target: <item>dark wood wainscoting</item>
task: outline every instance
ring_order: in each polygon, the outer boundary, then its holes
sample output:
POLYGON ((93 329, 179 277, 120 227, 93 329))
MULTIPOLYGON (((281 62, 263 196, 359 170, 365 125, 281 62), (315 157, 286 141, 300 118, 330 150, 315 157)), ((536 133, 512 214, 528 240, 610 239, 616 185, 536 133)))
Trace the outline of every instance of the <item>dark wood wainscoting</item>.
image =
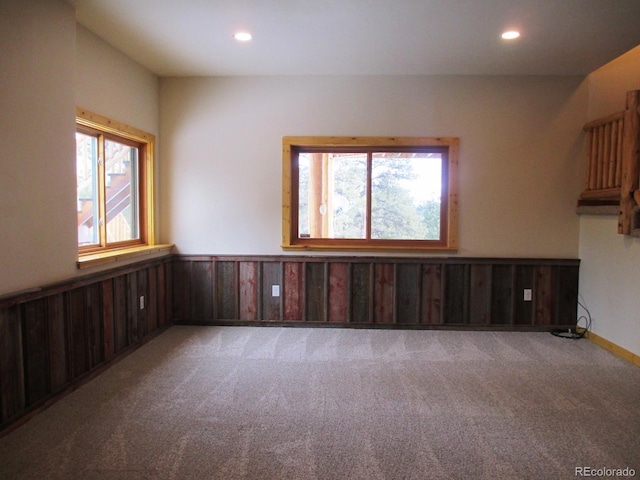
POLYGON ((0 299, 0 430, 31 412, 49 403, 87 378, 118 356, 136 347, 172 323, 173 264, 171 256, 160 258, 46 287, 0 299), (140 297, 144 297, 144 309, 140 308, 140 297))
POLYGON ((516 330, 546 330, 575 327, 577 318, 579 260, 454 258, 410 258, 278 256, 245 257, 205 256, 176 256, 174 268, 174 318, 178 323, 209 324, 261 324, 265 323, 340 326, 384 326, 389 327, 505 329, 516 330), (524 301, 524 289, 531 289, 531 301, 524 301))

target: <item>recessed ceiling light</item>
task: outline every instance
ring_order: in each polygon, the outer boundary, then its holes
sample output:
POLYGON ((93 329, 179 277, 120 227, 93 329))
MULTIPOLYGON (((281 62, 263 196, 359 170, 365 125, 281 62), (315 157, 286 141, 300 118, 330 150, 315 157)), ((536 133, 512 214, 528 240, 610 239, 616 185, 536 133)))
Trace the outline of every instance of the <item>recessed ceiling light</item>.
POLYGON ((234 34, 234 37, 237 41, 246 42, 250 41, 252 39, 252 35, 249 32, 243 31, 234 34))
POLYGON ((518 38, 520 35, 519 31, 511 30, 510 31, 506 31, 503 33, 502 33, 501 37, 506 40, 510 40, 518 38))

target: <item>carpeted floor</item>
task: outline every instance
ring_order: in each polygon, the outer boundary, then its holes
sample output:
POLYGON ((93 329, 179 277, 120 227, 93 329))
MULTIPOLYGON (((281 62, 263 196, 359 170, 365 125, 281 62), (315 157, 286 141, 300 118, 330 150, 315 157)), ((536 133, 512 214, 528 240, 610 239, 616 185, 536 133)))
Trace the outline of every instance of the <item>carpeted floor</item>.
POLYGON ((175 326, 7 436, 0 440, 0 479, 565 479, 575 478, 575 468, 632 468, 640 478, 640 369, 584 340, 561 339, 546 333, 535 333, 175 326))

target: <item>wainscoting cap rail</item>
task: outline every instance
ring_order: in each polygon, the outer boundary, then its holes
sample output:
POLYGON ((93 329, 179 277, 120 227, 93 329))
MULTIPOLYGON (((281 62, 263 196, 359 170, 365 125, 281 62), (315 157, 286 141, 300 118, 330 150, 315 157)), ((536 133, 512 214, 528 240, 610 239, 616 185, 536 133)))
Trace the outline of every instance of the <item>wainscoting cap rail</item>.
POLYGON ((233 261, 240 262, 253 261, 296 262, 300 261, 307 262, 333 262, 356 263, 414 263, 437 264, 489 264, 500 265, 505 264, 514 265, 538 265, 542 264, 575 266, 580 264, 580 258, 548 258, 526 257, 468 257, 446 256, 390 256, 384 255, 374 256, 344 255, 346 256, 326 255, 257 255, 225 254, 221 255, 199 254, 174 254, 175 258, 188 261, 233 261))
POLYGON ((150 259, 146 259, 100 272, 92 273, 40 286, 0 295, 0 308, 5 308, 22 303, 44 297, 74 288, 78 288, 93 283, 108 279, 123 274, 135 271, 145 266, 152 266, 169 261, 173 258, 173 254, 168 254, 150 259))

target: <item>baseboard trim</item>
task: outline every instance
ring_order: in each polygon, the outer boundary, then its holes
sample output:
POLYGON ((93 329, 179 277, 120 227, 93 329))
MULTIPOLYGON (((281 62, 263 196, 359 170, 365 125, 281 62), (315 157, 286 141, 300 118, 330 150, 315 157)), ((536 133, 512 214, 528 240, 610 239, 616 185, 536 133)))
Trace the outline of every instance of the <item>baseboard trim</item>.
MULTIPOLYGON (((640 368, 640 355, 637 355, 630 351, 590 331, 588 331, 584 337, 588 339, 595 344, 609 351, 619 357, 630 362, 640 368)), ((582 328, 577 330, 583 330, 582 328)))

